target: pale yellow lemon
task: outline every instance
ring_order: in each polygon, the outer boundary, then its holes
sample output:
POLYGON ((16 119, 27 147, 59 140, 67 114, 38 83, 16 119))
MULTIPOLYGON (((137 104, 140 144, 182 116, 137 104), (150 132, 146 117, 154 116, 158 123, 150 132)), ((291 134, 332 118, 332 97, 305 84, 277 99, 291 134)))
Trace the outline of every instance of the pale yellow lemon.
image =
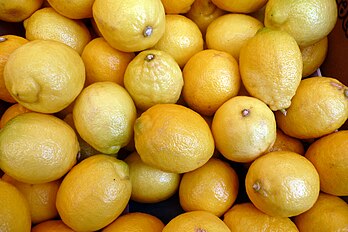
POLYGON ((26 19, 27 18, 37 10, 39 9, 43 2, 43 0, 2 0, 1 4, 0 5, 0 20, 6 21, 9 22, 20 22, 26 19))
POLYGON ((213 49, 224 51, 230 53, 238 62, 241 48, 245 45, 248 40, 254 36, 259 29, 263 27, 263 23, 251 16, 244 14, 229 13, 221 16, 217 18, 209 24, 205 37, 207 46, 208 48, 213 49))
POLYGON ((302 78, 302 73, 303 65, 301 52, 294 38, 287 33, 282 31, 268 28, 263 28, 258 31, 255 36, 250 39, 240 51, 239 61, 241 77, 246 90, 253 96, 258 98, 266 103, 273 111, 285 109, 290 106, 292 97, 295 95, 297 88, 302 78))
POLYGON ((336 1, 334 0, 268 0, 265 11, 265 18, 264 22, 267 27, 278 29, 288 32, 297 42, 300 47, 309 46, 322 39, 330 33, 336 24, 338 11, 336 1))
POLYGON ((74 130, 62 120, 52 115, 31 112, 18 115, 5 125, 5 126, 0 132, 0 167, 5 173, 19 181, 31 184, 35 184, 44 183, 56 180, 60 178, 68 172, 76 164, 76 157, 79 150, 79 144, 74 130))
POLYGON ((8 121, 9 121, 16 116, 23 113, 30 112, 32 112, 31 111, 27 109, 18 103, 16 104, 14 104, 7 108, 1 117, 0 126, 0 128, 3 128, 8 121))
POLYGON ((212 2, 220 8, 227 11, 241 13, 251 13, 258 10, 266 4, 268 0, 212 0, 212 2))
POLYGON ((0 179, 0 231, 12 231, 31 232, 31 220, 28 202, 20 191, 14 186, 0 179))
POLYGON ((91 18, 92 16, 92 8, 94 1, 95 0, 47 0, 51 7, 53 7, 56 11, 65 16, 72 19, 76 19, 91 18))
POLYGON ((265 103, 253 97, 245 96, 236 96, 225 102, 215 113, 212 124, 212 131, 217 148, 223 156, 230 160, 238 162, 250 162, 267 152, 276 140, 276 121, 273 113, 265 103))
POLYGON ((85 69, 83 61, 77 52, 70 47, 62 43, 51 40, 35 40, 27 43, 14 51, 9 58, 5 66, 4 73, 4 78, 6 86, 11 95, 15 100, 26 108, 35 111, 43 113, 55 113, 63 109, 73 102, 84 86, 85 78, 85 69))
POLYGON ((121 51, 130 52, 145 50, 155 45, 163 35, 165 30, 165 11, 161 0, 141 0, 143 1, 131 0, 126 1, 120 0, 95 0, 93 7, 93 17, 100 32, 107 42, 113 47, 121 51))
POLYGON ((129 200, 131 193, 131 183, 129 177, 129 172, 128 165, 122 161, 110 156, 101 154, 87 158, 75 166, 64 178, 57 193, 56 206, 62 221, 68 226, 77 231, 94 231, 99 230, 111 223, 120 215, 125 208, 129 200))
POLYGON ((328 51, 328 38, 327 36, 325 37, 319 41, 311 45, 301 48, 302 57, 303 63, 303 68, 302 77, 306 77, 312 74, 321 66, 325 59, 328 51))
POLYGON ((167 14, 182 14, 188 12, 190 9, 195 0, 179 0, 175 1, 169 0, 161 0, 162 3, 167 14))
POLYGON ((62 15, 57 12, 51 7, 47 7, 38 10, 27 19, 23 22, 25 29, 25 37, 29 40, 35 40, 39 39, 46 40, 52 40, 60 42, 65 44, 71 47, 75 50, 80 54, 82 53, 83 49, 86 45, 91 39, 90 33, 86 25, 80 20, 73 20, 62 15))
POLYGON ((163 51, 150 49, 140 52, 127 66, 124 76, 124 85, 134 101, 136 106, 141 110, 145 110, 156 104, 167 103, 176 103, 180 96, 184 83, 182 71, 177 63, 171 55, 163 51))

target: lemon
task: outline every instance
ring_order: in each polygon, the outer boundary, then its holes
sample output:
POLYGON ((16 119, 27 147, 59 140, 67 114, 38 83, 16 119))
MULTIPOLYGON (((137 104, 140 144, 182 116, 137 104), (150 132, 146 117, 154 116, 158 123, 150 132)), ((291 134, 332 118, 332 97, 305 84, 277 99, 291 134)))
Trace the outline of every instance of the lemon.
POLYGON ((303 68, 302 77, 306 77, 312 74, 321 66, 325 59, 328 51, 328 38, 327 36, 325 37, 319 41, 311 45, 304 47, 301 48, 302 57, 303 63, 303 68))
POLYGON ((0 20, 6 21, 9 22, 20 22, 27 18, 37 10, 39 9, 43 2, 43 0, 2 0, 1 4, 0 5, 0 20))
POLYGON ((331 133, 340 128, 348 118, 348 88, 337 79, 329 77, 319 77, 318 76, 307 78, 302 80, 299 86, 290 106, 286 111, 286 115, 276 111, 276 118, 278 127, 286 134, 293 137, 301 139, 307 139, 318 138, 331 133))
POLYGON ((179 0, 175 1, 169 0, 161 0, 162 3, 167 14, 182 14, 187 12, 190 10, 191 6, 194 2, 194 0, 179 0))
POLYGON ((93 16, 97 26, 106 41, 113 47, 121 51, 129 52, 140 51, 154 46, 164 33, 165 29, 165 10, 160 0, 130 0, 126 1, 120 0, 95 0, 93 7, 93 16))
POLYGON ((78 20, 73 20, 62 15, 57 12, 51 7, 46 7, 36 11, 27 19, 23 22, 25 29, 25 37, 29 40, 35 40, 39 39, 46 40, 52 40, 60 42, 65 44, 71 47, 81 54, 83 50, 87 43, 91 40, 91 36, 89 31, 86 25, 82 21, 78 20))
POLYGON ((276 121, 273 113, 266 104, 256 98, 247 96, 236 96, 225 102, 215 113, 212 124, 212 131, 217 148, 226 159, 238 162, 250 162, 267 152, 276 140, 276 121))
POLYGON ((129 64, 126 69, 124 77, 124 85, 134 101, 137 107, 142 110, 145 110, 156 104, 163 103, 176 103, 180 96, 183 85, 184 85, 183 76, 180 68, 172 56, 165 52, 157 50, 146 50, 138 54, 129 64))
POLYGON ((336 24, 337 18, 337 5, 335 0, 268 0, 265 11, 265 17, 264 24, 268 27, 285 31, 295 38, 299 46, 309 46, 322 39, 330 33, 336 24))
POLYGON ((137 152, 132 152, 124 161, 129 165, 130 178, 132 185, 132 190, 131 199, 134 201, 144 203, 155 203, 163 201, 169 198, 176 193, 179 187, 180 179, 181 176, 179 174, 175 173, 166 172, 148 165, 143 162, 137 152))
POLYGON ((78 53, 68 46, 62 43, 50 40, 35 40, 27 43, 14 51, 9 58, 4 69, 4 78, 6 86, 12 97, 27 109, 43 113, 54 113, 63 109, 73 102, 84 86, 85 76, 85 68, 82 60, 78 53))
POLYGON ((19 181, 32 184, 44 183, 56 180, 60 178, 68 172, 76 162, 76 157, 79 150, 79 146, 76 135, 72 128, 63 121, 55 116, 31 112, 18 115, 5 125, 5 126, 0 132, 0 167, 5 173, 19 181))
POLYGON ((75 166, 64 178, 58 191, 56 202, 57 209, 61 218, 64 223, 76 231, 96 231, 106 226, 116 219, 122 212, 125 208, 129 200, 131 193, 131 183, 129 177, 129 172, 128 165, 122 161, 110 156, 101 154, 87 158, 75 166))
POLYGON ((74 1, 68 0, 47 0, 48 3, 59 13, 67 17, 72 19, 76 19, 91 18, 92 16, 92 8, 94 1, 95 0, 72 0, 74 1))
POLYGON ((63 223, 62 220, 47 220, 47 221, 37 224, 34 226, 32 228, 31 232, 76 232, 63 223))
POLYGON ((136 118, 136 109, 133 100, 125 89, 116 83, 110 82, 97 82, 85 88, 77 98, 73 108, 73 119, 76 129, 82 138, 95 149, 105 154, 116 154, 120 148, 126 146, 130 141, 133 135, 133 125, 136 118))
POLYGON ((239 61, 241 77, 246 90, 253 96, 265 102, 273 111, 285 109, 289 107, 292 99, 302 78, 302 73, 303 65, 301 52, 295 40, 287 33, 279 30, 267 28, 263 28, 258 31, 255 36, 248 41, 241 49, 239 61))
POLYGON ((167 172, 182 173, 191 171, 203 165, 212 157, 214 150, 214 140, 209 127, 204 118, 194 111, 184 106, 175 104, 158 104, 151 107, 143 113, 137 119, 134 126, 134 138, 136 150, 144 163, 167 172))
POLYGON ((29 206, 27 201, 22 194, 17 188, 10 184, 0 179, 0 231, 12 231, 31 232, 31 220, 30 215, 29 206))
POLYGON ((251 13, 256 11, 263 7, 266 4, 268 0, 212 0, 212 2, 220 8, 227 11, 239 13, 251 13))

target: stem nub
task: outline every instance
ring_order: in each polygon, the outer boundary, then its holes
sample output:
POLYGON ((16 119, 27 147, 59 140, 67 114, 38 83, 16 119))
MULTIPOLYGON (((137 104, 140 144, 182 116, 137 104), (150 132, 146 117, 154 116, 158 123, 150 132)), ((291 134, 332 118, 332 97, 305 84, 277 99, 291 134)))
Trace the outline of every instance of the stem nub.
POLYGON ((150 26, 146 26, 143 32, 143 36, 146 37, 150 37, 151 36, 153 32, 153 28, 150 26))
POLYGON ((147 54, 145 57, 145 60, 149 62, 150 61, 154 60, 155 56, 156 55, 149 53, 151 54, 147 54))
POLYGON ((348 98, 348 88, 345 88, 344 93, 345 97, 348 98))
POLYGON ((285 109, 280 109, 280 111, 285 117, 287 114, 287 110, 285 109))
POLYGON ((250 110, 248 109, 243 109, 241 112, 243 117, 246 117, 250 115, 250 110))
POLYGON ((0 37, 0 42, 4 42, 8 39, 7 38, 3 37, 0 37))
POLYGON ((258 181, 254 183, 252 187, 254 190, 254 191, 258 192, 259 190, 260 192, 261 186, 259 182, 260 181, 258 181))

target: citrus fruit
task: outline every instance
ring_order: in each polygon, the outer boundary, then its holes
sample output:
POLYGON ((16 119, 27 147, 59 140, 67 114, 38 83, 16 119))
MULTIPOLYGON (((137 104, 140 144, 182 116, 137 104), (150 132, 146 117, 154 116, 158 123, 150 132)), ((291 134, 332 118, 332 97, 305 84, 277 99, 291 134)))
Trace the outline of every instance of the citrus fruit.
POLYGON ((32 228, 31 232, 74 232, 74 230, 73 230, 66 225, 64 223, 62 220, 48 220, 44 222, 42 222, 40 223, 32 227, 32 228))
POLYGON ((116 154, 120 148, 127 145, 133 135, 133 125, 136 118, 136 109, 132 99, 126 90, 119 85, 113 82, 97 82, 90 85, 83 90, 76 100, 73 110, 73 118, 76 129, 83 140, 90 144, 94 148, 99 151, 106 154, 116 154))
POLYGON ((144 203, 155 203, 163 201, 169 198, 176 193, 179 187, 180 179, 180 174, 174 173, 166 172, 148 165, 143 162, 137 152, 133 152, 123 160, 128 164, 129 168, 129 173, 130 179, 132 186, 132 190, 131 199, 134 201, 144 203))
POLYGON ((177 215, 177 216, 170 220, 168 224, 164 227, 162 231, 165 232, 191 231, 198 232, 203 232, 207 231, 212 232, 231 232, 227 226, 220 218, 213 214, 209 212, 205 211, 192 211, 177 215))
POLYGON ((294 96, 302 77, 302 71, 303 65, 301 52, 296 42, 288 33, 278 30, 267 28, 263 28, 258 31, 254 37, 249 40, 241 50, 239 59, 241 78, 246 89, 251 95, 258 98, 266 103, 273 111, 285 109, 290 106, 292 97, 294 96))
POLYGON ((63 109, 73 102, 82 89, 85 81, 85 70, 83 62, 78 53, 66 45, 52 40, 35 40, 27 43, 14 51, 9 58, 5 66, 4 73, 5 84, 11 95, 15 100, 29 110, 45 113, 54 113, 63 109))
POLYGON ((32 112, 21 105, 17 103, 16 103, 7 108, 1 117, 0 126, 0 128, 3 128, 8 121, 9 121, 16 116, 23 113, 30 112, 32 112))
POLYGON ((164 225, 162 221, 156 217, 152 215, 147 213, 137 212, 131 212, 133 213, 128 213, 123 215, 118 218, 113 222, 102 230, 102 232, 135 232, 133 231, 142 232, 162 232, 164 225))
POLYGON ((306 77, 312 74, 321 66, 325 59, 327 54, 328 48, 328 39, 329 38, 325 37, 324 38, 313 44, 302 48, 301 49, 303 64, 303 68, 302 77, 306 77))
POLYGON ((143 162, 149 165, 168 172, 181 173, 191 171, 205 164, 211 157, 214 151, 214 140, 209 127, 204 118, 194 111, 184 106, 175 104, 157 104, 147 110, 135 121, 134 130, 134 135, 135 147, 143 162))
POLYGON ((206 36, 206 43, 208 48, 213 49, 224 51, 231 54, 238 62, 241 48, 245 45, 247 41, 255 35, 259 29, 263 27, 263 23, 256 19, 248 15, 244 14, 229 13, 221 16, 212 21, 209 25, 207 29, 206 36))
POLYGON ((175 14, 167 14, 165 17, 165 31, 163 35, 159 40, 154 46, 153 49, 160 50, 164 51, 168 53, 174 58, 181 68, 183 68, 187 61, 196 53, 203 50, 203 39, 202 34, 199 29, 197 25, 191 20, 183 15, 175 14))
POLYGON ((212 131, 217 148, 223 156, 230 160, 238 162, 249 162, 268 151, 275 141, 276 137, 276 121, 273 113, 266 104, 254 97, 242 96, 236 96, 225 102, 216 112, 213 118, 212 127, 212 131))
POLYGON ((6 21, 9 22, 20 22, 27 18, 42 6, 43 0, 4 0, 1 2, 0 9, 0 20, 6 21))
POLYGON ((267 27, 278 29, 288 32, 297 42, 300 47, 308 46, 322 39, 330 33, 334 27, 337 20, 337 5, 335 0, 268 0, 265 11, 265 18, 264 22, 267 27))
POLYGON ((131 183, 129 179, 129 172, 128 165, 122 161, 110 156, 101 154, 89 157, 73 167, 64 178, 57 193, 56 206, 62 221, 68 226, 77 231, 96 231, 106 226, 116 219, 122 212, 125 208, 129 200, 131 193, 131 183))
POLYGON ((184 173, 180 183, 179 194, 180 206, 186 211, 192 211, 199 210, 208 211, 219 217, 223 215, 232 205, 235 201, 237 197, 239 185, 238 177, 235 171, 228 163, 216 158, 211 158, 208 162, 201 167, 190 172, 184 173))
POLYGON ((179 66, 171 55, 163 51, 155 50, 147 50, 139 53, 129 64, 126 69, 124 76, 124 85, 134 101, 136 106, 143 111, 156 104, 165 103, 176 103, 180 96, 184 82, 182 72, 179 66))
POLYGON ((3 73, 4 71, 4 67, 11 53, 19 47, 29 41, 19 36, 13 35, 3 35, 1 36, 0 37, 0 99, 7 102, 13 103, 17 102, 15 100, 10 94, 5 85, 5 83, 3 73))
POLYGON ((63 121, 55 116, 32 112, 29 112, 18 115, 5 125, 0 132, 0 167, 5 173, 19 181, 31 184, 35 184, 44 183, 56 180, 60 178, 68 172, 76 162, 76 156, 79 150, 79 146, 76 135, 72 128, 63 121))
POLYGON ((284 133, 295 138, 304 139, 318 138, 325 135, 333 132, 341 126, 347 120, 348 114, 348 88, 345 86, 337 79, 328 77, 311 77, 302 80, 292 100, 291 106, 286 111, 286 116, 280 112, 276 112, 276 116, 277 124, 284 133))
POLYGON ((90 41, 85 47, 81 55, 85 65, 86 71, 86 81, 85 85, 89 85, 96 82, 105 81, 111 81, 123 86, 123 78, 126 68, 131 60, 135 57, 134 53, 128 52, 123 52, 113 48, 106 42, 104 38, 99 37, 90 41))
POLYGON ((144 50, 154 46, 163 35, 165 30, 165 10, 160 0, 141 0, 143 1, 131 0, 126 1, 120 0, 95 0, 93 6, 93 17, 100 32, 107 42, 113 47, 121 51, 132 52, 144 50))
POLYGON ((315 231, 319 232, 334 231, 346 231, 348 227, 348 205, 345 201, 338 197, 323 193, 320 193, 318 199, 312 208, 305 212, 295 217, 294 221, 296 225, 300 231, 315 231))
POLYGON ((310 160, 317 170, 319 174, 320 178, 320 185, 321 191, 334 195, 341 196, 348 196, 348 178, 347 174, 348 168, 348 163, 347 154, 346 150, 348 146, 348 130, 340 130, 340 131, 321 137, 309 146, 305 154, 305 157, 310 160))
POLYGON ((303 155, 305 154, 305 150, 304 145, 301 140, 297 139, 287 135, 278 128, 277 127, 276 138, 275 142, 273 145, 270 149, 269 151, 290 151, 303 155))
POLYGON ((190 10, 191 6, 194 2, 194 0, 179 0, 175 1, 167 0, 161 0, 162 3, 167 14, 182 14, 187 12, 190 10))
POLYGON ((245 179, 246 191, 252 203, 261 211, 271 216, 284 217, 289 217, 298 215, 308 210, 313 206, 317 199, 319 194, 320 188, 319 176, 315 168, 309 160, 296 153, 288 151, 274 151, 258 158, 250 166, 245 179))
POLYGON ((14 186, 23 194, 29 205, 30 212, 31 216, 31 223, 36 224, 57 217, 58 213, 55 205, 56 201, 56 195, 60 184, 60 180, 39 184, 29 184, 18 181, 11 177, 6 174, 2 175, 2 180, 6 181, 14 186))
POLYGON ((182 93, 185 101, 190 108, 203 115, 212 116, 215 112, 224 102, 237 95, 239 90, 241 81, 240 77, 238 64, 234 58, 228 53, 212 49, 207 49, 197 53, 190 58, 183 69, 184 85, 182 93))
POLYGON ((193 21, 194 21, 201 31, 201 32, 204 38, 205 37, 206 31, 208 26, 213 20, 226 13, 225 11, 219 8, 215 5, 213 4, 211 0, 195 0, 191 6, 190 10, 184 15, 193 21))
POLYGON ((72 0, 74 1, 68 0, 47 0, 47 1, 50 5, 52 7, 59 13, 64 16, 72 19, 76 19, 91 18, 92 16, 92 8, 94 1, 95 0, 72 0))
POLYGON ((16 231, 31 232, 31 220, 30 215, 29 206, 27 201, 22 194, 17 188, 10 184, 0 179, 0 231, 16 231))
POLYGON ((239 13, 251 13, 263 7, 267 2, 267 0, 212 0, 212 2, 220 8, 227 11, 239 13))
POLYGON ((283 217, 276 217, 270 216, 257 209, 252 203, 248 202, 249 203, 243 203, 235 205, 225 213, 223 217, 223 221, 227 224, 231 231, 235 232, 254 231, 267 231, 288 232, 292 231, 295 232, 299 232, 296 226, 289 218, 283 217))
POLYGON ((47 7, 38 10, 32 15, 24 21, 25 33, 25 37, 29 40, 35 40, 39 39, 46 40, 52 40, 60 42, 65 44, 69 46, 81 54, 83 50, 87 43, 91 40, 91 36, 89 31, 85 24, 81 21, 77 20, 73 20, 62 15, 57 12, 51 7, 47 7))

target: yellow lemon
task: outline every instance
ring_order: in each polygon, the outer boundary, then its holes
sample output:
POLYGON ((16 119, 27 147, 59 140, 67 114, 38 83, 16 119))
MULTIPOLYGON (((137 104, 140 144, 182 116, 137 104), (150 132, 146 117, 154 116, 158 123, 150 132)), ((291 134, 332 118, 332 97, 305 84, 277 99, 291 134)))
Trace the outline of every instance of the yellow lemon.
POLYGON ((183 68, 187 61, 196 53, 203 50, 203 39, 202 34, 200 30, 196 24, 191 20, 183 15, 175 14, 167 14, 165 17, 165 30, 164 34, 154 46, 153 49, 160 50, 164 51, 168 53, 174 58, 181 68, 183 68))
POLYGON ((47 7, 38 10, 32 15, 24 21, 25 35, 28 40, 35 40, 39 39, 46 40, 52 40, 60 42, 65 44, 71 47, 76 50, 80 55, 87 43, 91 40, 91 36, 89 31, 85 24, 81 21, 77 20, 73 20, 62 15, 57 12, 51 7, 47 7))
POLYGON ((29 206, 27 201, 22 194, 17 188, 10 184, 0 179, 0 231, 12 231, 31 232, 31 220, 30 215, 29 206))
POLYGON ((162 221, 156 217, 152 215, 147 213, 137 212, 132 212, 134 213, 129 213, 121 216, 118 218, 113 222, 102 230, 102 232, 133 232, 137 231, 138 232, 162 232, 164 225, 162 221))
POLYGON ((130 0, 126 1, 120 0, 95 0, 93 7, 93 16, 97 26, 106 41, 113 47, 121 51, 130 52, 145 50, 155 45, 163 35, 165 30, 165 11, 163 6, 161 0, 130 0))
POLYGON ((225 213, 223 217, 223 221, 227 224, 231 231, 235 232, 256 231, 265 231, 272 232, 270 231, 285 232, 299 232, 296 226, 288 217, 282 217, 270 216, 257 209, 252 203, 248 202, 235 205, 225 213))
POLYGON ((227 11, 239 13, 251 13, 261 8, 266 4, 268 0, 212 0, 212 2, 220 8, 227 11))
POLYGON ((217 18, 209 24, 206 34, 206 43, 208 48, 213 49, 224 51, 230 54, 238 61, 241 49, 247 41, 255 35, 257 31, 263 27, 263 23, 256 19, 246 14, 242 14, 230 13, 231 14, 226 14, 217 18))
POLYGON ((39 184, 31 184, 25 183, 18 181, 11 177, 6 174, 2 175, 2 180, 3 180, 13 185, 23 194, 29 205, 30 212, 31 216, 31 222, 34 224, 40 223, 47 220, 55 218, 59 215, 58 214, 55 203, 56 203, 56 196, 58 189, 60 185, 60 180, 39 184))
POLYGON ((214 140, 210 129, 206 121, 196 112, 184 106, 175 104, 157 104, 145 111, 136 121, 134 127, 134 135, 135 147, 143 162, 147 164, 168 172, 181 173, 191 171, 205 164, 211 157, 214 151, 214 140))
POLYGON ((328 48, 328 39, 329 38, 325 37, 324 38, 317 42, 311 45, 301 48, 302 57, 303 63, 303 68, 302 77, 306 77, 312 74, 321 66, 325 59, 327 54, 328 48))
POLYGON ((303 155, 305 154, 305 150, 304 145, 301 140, 287 135, 278 128, 277 129, 276 139, 273 145, 270 149, 269 151, 290 151, 303 155))
POLYGON ((302 71, 303 65, 301 52, 295 40, 286 32, 268 28, 263 28, 258 31, 254 37, 250 39, 240 51, 240 57, 239 61, 241 77, 246 90, 253 96, 258 98, 266 103, 273 111, 285 109, 290 106, 292 97, 294 96, 297 88, 302 78, 302 71))
POLYGON ((116 219, 122 212, 125 208, 130 198, 131 192, 131 183, 129 177, 129 173, 128 164, 111 156, 99 154, 88 158, 78 164, 64 177, 57 194, 56 205, 60 216, 63 222, 74 230, 79 231, 96 231, 106 226, 116 219))
POLYGON ((167 14, 182 14, 188 12, 190 9, 195 0, 179 0, 175 1, 169 0, 161 0, 162 3, 167 14))
POLYGON ((27 43, 14 51, 9 58, 5 66, 4 73, 4 78, 6 86, 12 96, 15 100, 26 108, 35 111, 43 113, 54 113, 63 109, 73 102, 84 86, 85 76, 85 68, 82 59, 76 51, 62 43, 50 40, 35 40, 27 43))
POLYGON ((322 137, 310 144, 304 156, 311 161, 316 168, 319 174, 320 178, 320 183, 321 191, 334 195, 341 196, 348 196, 348 176, 346 175, 348 171, 348 161, 346 149, 348 145, 348 130, 342 130, 322 137))
POLYGON ((266 104, 256 98, 245 96, 236 96, 225 102, 216 112, 213 118, 212 127, 212 131, 217 148, 223 156, 230 160, 238 162, 248 162, 252 161, 262 154, 266 153, 276 140, 276 121, 273 113, 266 104))
POLYGON ((229 54, 225 52, 212 49, 207 49, 197 53, 188 60, 183 70, 184 84, 182 95, 185 101, 190 108, 203 115, 212 116, 215 112, 224 102, 237 95, 240 87, 241 81, 239 73, 239 69, 237 61, 229 54))
POLYGON ((189 18, 193 21, 194 21, 201 31, 201 32, 204 38, 205 37, 206 31, 209 24, 217 18, 222 15, 226 13, 225 11, 219 8, 215 5, 213 4, 211 0, 195 0, 191 6, 190 10, 184 15, 189 18))
POLYGON ((180 96, 184 83, 181 69, 172 56, 165 52, 157 50, 147 50, 139 53, 129 64, 126 69, 124 77, 124 85, 134 101, 137 107, 143 111, 156 104, 165 103, 176 103, 180 96))
POLYGON ((13 103, 17 102, 16 101, 10 94, 6 87, 3 74, 4 72, 4 67, 11 53, 15 50, 22 45, 23 45, 29 41, 24 38, 19 36, 13 35, 4 35, 0 36, 0 99, 7 102, 13 103))
POLYGON ((247 173, 245 181, 246 191, 252 203, 261 211, 271 216, 284 217, 289 217, 298 215, 310 209, 314 204, 318 197, 320 189, 319 176, 315 168, 309 160, 302 156, 296 153, 288 151, 274 151, 258 158, 251 165, 247 173))
POLYGON ((319 232, 334 231, 346 231, 348 227, 348 204, 342 199, 338 197, 323 193, 320 193, 318 199, 312 208, 305 212, 295 217, 294 221, 296 225, 300 231, 315 231, 319 232))
POLYGON ((131 52, 123 52, 113 48, 106 42, 104 38, 98 37, 89 42, 85 47, 81 55, 85 65, 86 71, 86 86, 96 82, 103 81, 111 81, 123 86, 123 80, 125 71, 128 65, 135 55, 131 52))
POLYGON ((23 113, 30 112, 32 112, 21 105, 17 103, 18 104, 14 104, 7 108, 1 117, 0 126, 0 128, 3 128, 8 121, 9 121, 16 116, 23 113))
POLYGON ((60 178, 68 172, 76 162, 76 157, 79 150, 79 146, 76 135, 72 128, 62 120, 54 116, 32 112, 18 115, 5 125, 5 126, 0 132, 0 167, 5 173, 19 181, 32 184, 44 183, 56 180, 60 178))
POLYGON ((209 212, 205 211, 193 211, 180 214, 175 217, 164 227, 162 231, 165 232, 191 231, 198 232, 203 232, 207 231, 212 232, 231 232, 227 226, 220 218, 213 214, 209 212))
POLYGON ((219 217, 223 215, 232 205, 235 201, 237 197, 239 186, 238 176, 232 167, 226 162, 216 158, 211 158, 208 162, 201 167, 190 172, 184 173, 180 183, 179 194, 180 206, 186 211, 202 210, 210 212, 219 217))
POLYGON ((120 148, 126 146, 130 141, 133 135, 133 125, 136 118, 136 109, 133 100, 125 89, 116 83, 110 82, 97 82, 85 88, 78 97, 74 105, 73 112, 73 119, 76 129, 83 140, 84 140, 97 150, 105 154, 116 154, 120 148))
POLYGON ((52 7, 59 13, 67 17, 72 19, 76 19, 91 18, 92 16, 92 8, 94 1, 95 0, 47 0, 47 1, 50 5, 52 7))
POLYGON ((295 38, 299 46, 308 46, 322 39, 330 33, 336 24, 337 18, 337 5, 335 0, 268 0, 265 11, 265 17, 264 24, 268 27, 285 31, 295 38))
POLYGON ((66 225, 64 223, 62 220, 48 220, 44 222, 42 222, 40 223, 32 227, 32 228, 31 232, 76 232, 70 228, 66 225))
POLYGON ((276 116, 277 124, 284 133, 295 138, 304 139, 318 138, 325 135, 333 132, 344 124, 348 117, 348 88, 335 78, 325 77, 312 77, 302 80, 293 99, 290 107, 286 111, 286 115, 276 111, 276 116))
POLYGON ((124 161, 129 165, 130 178, 132 185, 132 190, 131 199, 138 202, 145 203, 155 203, 166 200, 176 193, 179 187, 180 179, 180 174, 174 173, 166 172, 148 165, 143 162, 140 157, 136 152, 132 152, 124 161))
POLYGON ((42 6, 43 0, 2 0, 1 4, 0 5, 0 20, 6 21, 9 22, 20 22, 26 19, 27 18, 42 6))

